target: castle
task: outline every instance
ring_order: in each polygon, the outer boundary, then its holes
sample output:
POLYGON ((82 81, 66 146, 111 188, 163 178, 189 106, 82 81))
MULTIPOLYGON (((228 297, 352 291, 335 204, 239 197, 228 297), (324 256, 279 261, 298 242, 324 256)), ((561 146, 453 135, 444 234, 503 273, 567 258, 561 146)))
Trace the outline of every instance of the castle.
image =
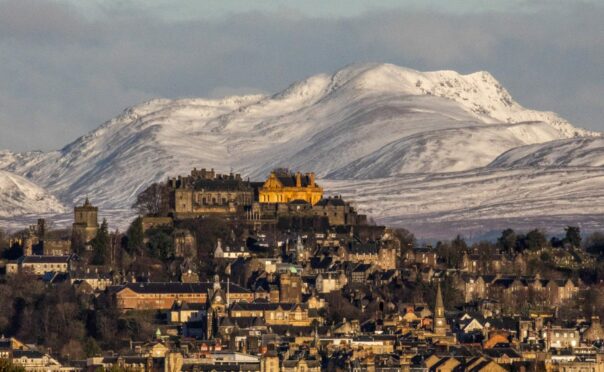
POLYGON ((366 224, 365 215, 359 215, 351 205, 338 197, 323 198, 323 190, 315 181, 314 173, 293 173, 286 169, 275 169, 264 182, 251 182, 242 178, 240 174, 221 174, 211 170, 194 168, 188 176, 169 178, 166 184, 169 191, 170 214, 174 218, 192 218, 207 215, 233 216, 239 215, 254 223, 273 223, 282 217, 318 218, 324 219, 331 225, 347 225, 366 224))
POLYGON ((285 169, 278 169, 270 173, 269 177, 259 189, 258 194, 260 203, 288 203, 295 200, 304 201, 312 205, 316 204, 323 198, 323 189, 315 183, 315 177, 314 173, 307 173, 303 176, 299 171, 294 174, 285 169))
POLYGON ((212 214, 235 214, 242 211, 246 206, 250 206, 254 199, 254 191, 249 181, 244 181, 239 174, 218 174, 213 170, 203 170, 192 169, 190 176, 173 178, 168 180, 168 186, 170 190, 170 207, 174 214, 174 217, 183 218, 212 214))

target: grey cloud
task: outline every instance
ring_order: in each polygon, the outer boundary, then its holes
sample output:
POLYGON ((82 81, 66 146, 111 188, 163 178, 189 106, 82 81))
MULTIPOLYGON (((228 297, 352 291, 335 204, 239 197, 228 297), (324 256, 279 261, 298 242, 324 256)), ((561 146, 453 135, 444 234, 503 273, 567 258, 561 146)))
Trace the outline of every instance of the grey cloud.
POLYGON ((123 108, 153 97, 189 97, 254 92, 274 92, 297 80, 316 73, 333 71, 350 63, 372 61, 393 63, 422 70, 453 69, 462 72, 489 70, 509 89, 514 97, 525 106, 556 111, 579 125, 604 131, 601 105, 596 98, 604 91, 604 39, 604 27, 600 21, 604 15, 604 7, 586 4, 542 9, 538 12, 486 12, 466 15, 404 10, 371 12, 352 18, 313 18, 293 12, 274 13, 252 12, 205 20, 171 21, 161 20, 143 12, 109 13, 106 17, 89 20, 68 6, 49 2, 12 0, 0 2, 0 148, 19 150, 58 148, 120 112, 123 108))

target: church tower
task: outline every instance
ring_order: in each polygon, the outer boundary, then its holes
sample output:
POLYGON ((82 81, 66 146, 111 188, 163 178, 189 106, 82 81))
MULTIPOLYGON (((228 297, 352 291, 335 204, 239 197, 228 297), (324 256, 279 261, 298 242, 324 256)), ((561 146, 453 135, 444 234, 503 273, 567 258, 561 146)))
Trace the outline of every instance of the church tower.
POLYGON ((433 316, 433 332, 437 335, 443 336, 446 335, 447 327, 445 315, 445 309, 443 301, 440 283, 438 283, 435 305, 433 316))
POLYGON ((74 214, 73 235, 78 234, 86 244, 96 236, 98 229, 98 208, 94 206, 90 203, 88 198, 87 198, 82 206, 76 206, 74 209, 74 214))
POLYGON ((217 332, 221 319, 227 316, 227 299, 221 287, 218 275, 215 275, 214 280, 213 287, 208 290, 207 302, 206 327, 206 335, 207 339, 212 339, 217 332))

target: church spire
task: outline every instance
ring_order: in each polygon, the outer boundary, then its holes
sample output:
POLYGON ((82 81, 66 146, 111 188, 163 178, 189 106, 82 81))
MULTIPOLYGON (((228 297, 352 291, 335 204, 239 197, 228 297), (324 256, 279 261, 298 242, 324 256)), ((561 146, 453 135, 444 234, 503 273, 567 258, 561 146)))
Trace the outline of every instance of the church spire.
POLYGON ((445 309, 442 294, 441 287, 439 282, 437 286, 437 290, 436 294, 433 323, 433 330, 436 335, 446 335, 447 327, 445 315, 445 309))
POLYGON ((435 303, 435 314, 437 314, 441 316, 444 316, 444 305, 442 295, 441 287, 439 282, 437 286, 436 300, 435 303), (439 310, 441 311, 439 314, 439 310))

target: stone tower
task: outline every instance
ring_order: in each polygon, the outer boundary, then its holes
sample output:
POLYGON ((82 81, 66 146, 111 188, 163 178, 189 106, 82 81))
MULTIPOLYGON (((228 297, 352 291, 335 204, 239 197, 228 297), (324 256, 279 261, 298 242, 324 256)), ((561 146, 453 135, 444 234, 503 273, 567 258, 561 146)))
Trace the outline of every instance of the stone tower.
POLYGON ((94 206, 90 203, 87 197, 83 205, 74 207, 74 215, 73 234, 78 235, 87 243, 95 237, 97 233, 99 225, 98 224, 98 208, 94 206))
POLYGON ((442 336, 446 335, 447 327, 445 315, 445 309, 442 296, 441 288, 439 282, 437 289, 435 305, 433 316, 433 331, 436 335, 440 335, 442 336))

